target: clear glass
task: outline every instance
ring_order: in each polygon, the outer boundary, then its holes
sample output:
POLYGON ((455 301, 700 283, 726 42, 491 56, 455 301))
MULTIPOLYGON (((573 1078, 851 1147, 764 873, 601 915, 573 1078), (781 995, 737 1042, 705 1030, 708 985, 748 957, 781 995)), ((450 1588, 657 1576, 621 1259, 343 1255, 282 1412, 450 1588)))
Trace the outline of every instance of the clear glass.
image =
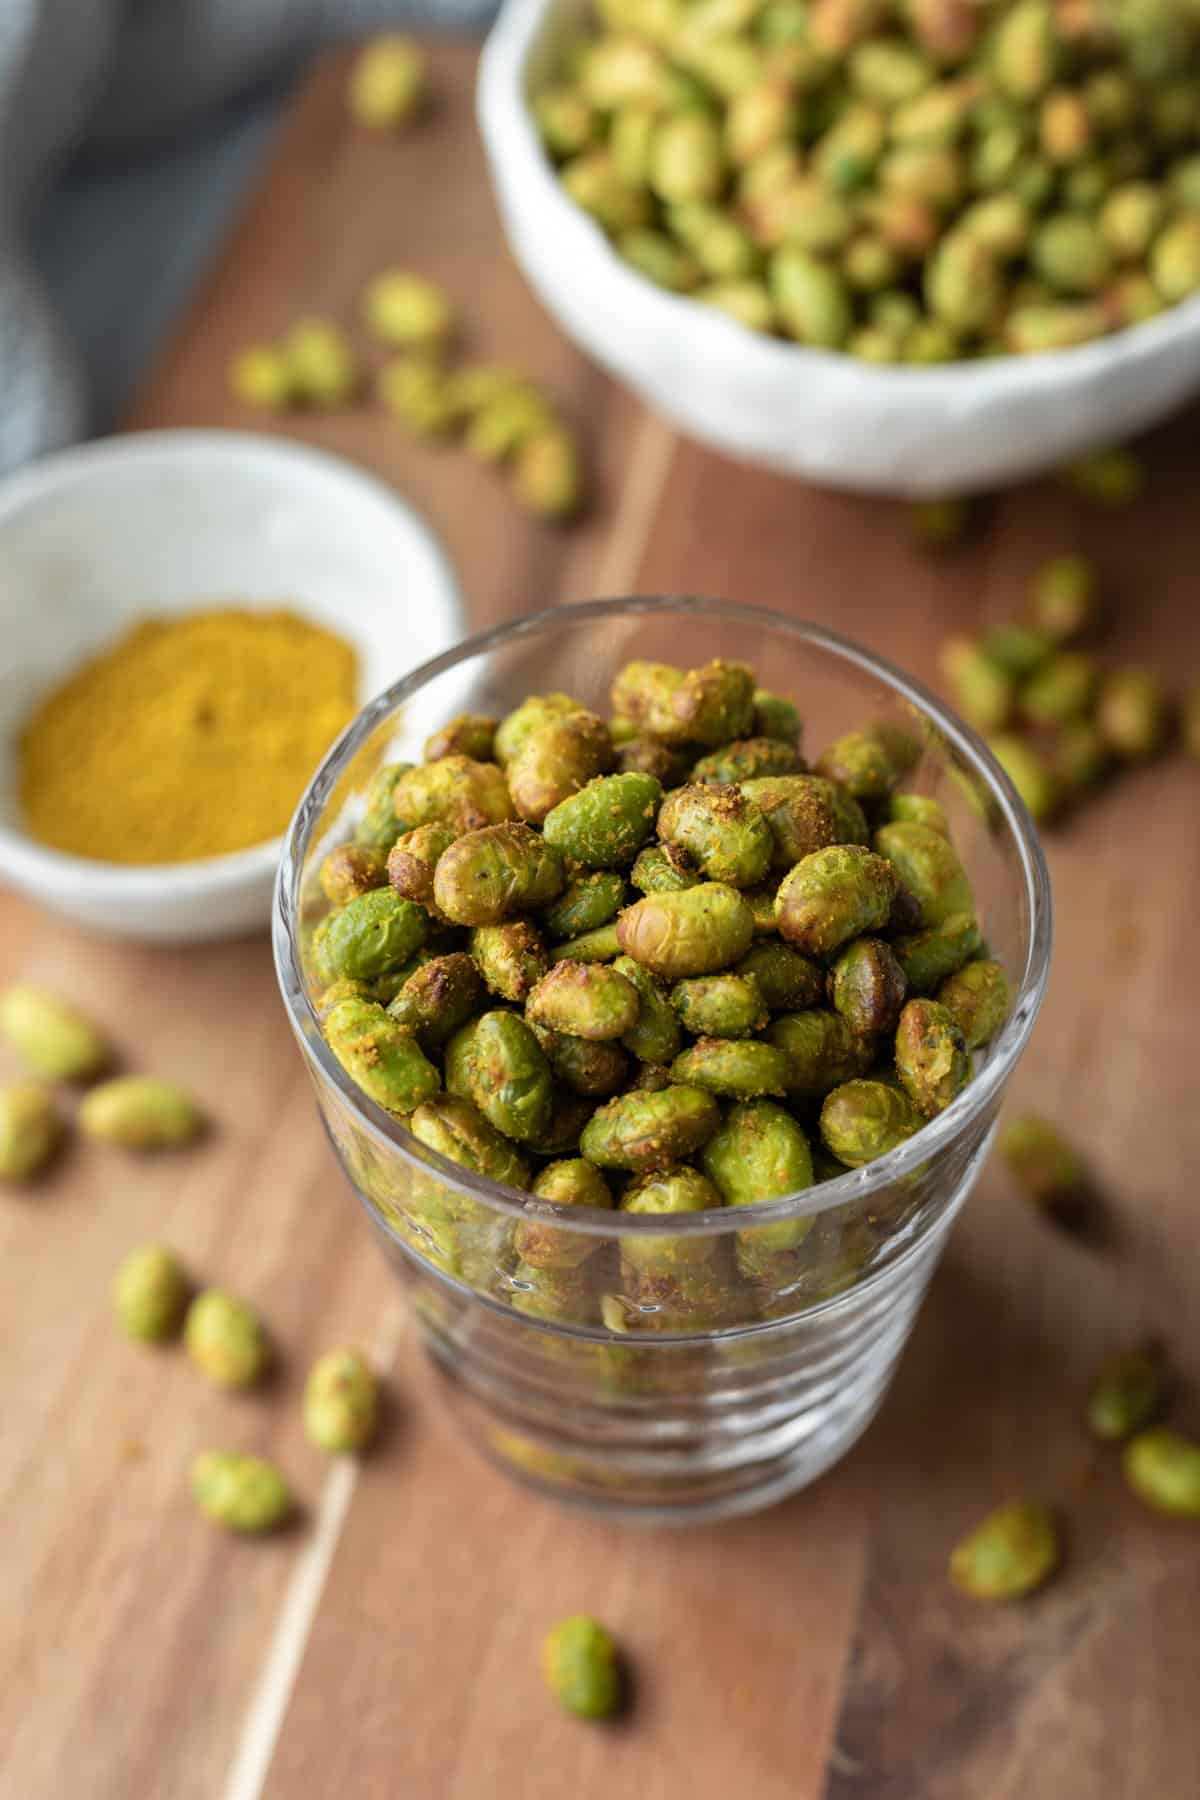
POLYGON ((332 1142, 412 1303, 450 1404, 470 1438, 508 1471, 560 1497, 648 1520, 675 1523, 754 1509, 805 1485, 842 1456, 878 1409, 949 1229, 984 1160, 1001 1095, 1037 1014, 1046 980, 1051 930, 1048 880, 1033 825, 1003 773, 980 742, 913 681, 835 634, 753 606, 676 597, 595 602, 548 611, 475 638, 418 669, 370 705, 329 754, 295 817, 280 870, 273 934, 280 984, 332 1142), (663 1220, 559 1207, 497 1184, 429 1150, 356 1088, 323 1043, 305 956, 312 929, 327 909, 315 876, 324 851, 350 834, 370 772, 383 760, 419 760, 425 734, 463 708, 501 715, 529 694, 563 689, 604 714, 613 673, 632 657, 695 665, 715 656, 751 662, 763 683, 798 702, 810 755, 839 733, 873 720, 903 728, 919 758, 903 785, 941 800, 974 888, 982 928, 1017 992, 1012 1015, 956 1102, 897 1151, 784 1199, 663 1220))

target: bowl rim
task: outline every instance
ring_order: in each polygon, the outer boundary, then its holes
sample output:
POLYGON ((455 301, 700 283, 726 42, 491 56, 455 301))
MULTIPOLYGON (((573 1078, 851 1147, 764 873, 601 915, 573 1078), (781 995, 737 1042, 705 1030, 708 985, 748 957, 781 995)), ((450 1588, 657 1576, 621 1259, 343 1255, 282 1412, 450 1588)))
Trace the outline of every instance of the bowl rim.
POLYGON ((922 713, 980 781, 1017 849, 1028 916, 1028 948, 1012 1007, 984 1066, 949 1107, 897 1148, 858 1169, 779 1198, 683 1215, 620 1215, 619 1235, 676 1236, 717 1235, 733 1229, 729 1214, 736 1209, 739 1229, 827 1211, 910 1177, 952 1141, 997 1095, 1029 1038, 1046 990, 1053 930, 1050 880, 1036 827, 1009 778, 983 741, 920 682, 838 632, 769 608, 704 596, 667 594, 590 600, 545 609, 474 635, 414 669, 367 705, 331 750, 312 780, 289 827, 276 878, 271 934, 277 977, 287 1014, 302 1051, 375 1143, 420 1171, 432 1170, 510 1219, 544 1216, 591 1235, 611 1237, 617 1229, 615 1212, 549 1202, 474 1172, 420 1143, 400 1117, 386 1112, 360 1090, 327 1047, 304 976, 300 953, 298 905, 305 856, 330 795, 352 759, 382 724, 427 683, 470 659, 549 631, 568 631, 613 618, 674 614, 710 617, 782 633, 852 666, 922 713))
MULTIPOLYGON (((333 452, 289 438, 233 429, 189 428, 123 432, 67 448, 17 470, 0 481, 0 531, 16 515, 63 490, 115 469, 215 461, 226 475, 255 463, 272 472, 300 471, 330 481, 404 520, 411 533, 421 541, 443 589, 451 632, 461 631, 466 616, 463 594, 447 550, 417 509, 384 480, 333 452)), ((43 845, 26 832, 0 819, 0 873, 31 891, 79 887, 108 900, 137 902, 194 892, 198 884, 215 894, 227 893, 250 879, 272 875, 284 845, 285 833, 235 852, 171 863, 124 864, 79 856, 43 845)))
POLYGON ((526 98, 526 66, 549 15, 562 0, 505 0, 481 50, 476 113, 498 183, 508 193, 527 182, 535 185, 539 202, 553 211, 546 226, 571 259, 588 254, 605 265, 606 276, 667 333, 696 332, 700 357, 706 338, 716 352, 738 345, 745 369, 764 381, 792 379, 815 367, 864 393, 869 389, 914 390, 935 401, 950 399, 969 381, 973 401, 1011 398, 1032 383, 1077 391, 1099 373, 1134 367, 1174 342, 1200 335, 1200 293, 1169 306, 1160 314, 1078 346, 1031 355, 1009 354, 937 365, 873 364, 842 352, 785 340, 752 330, 719 309, 660 288, 619 256, 603 228, 567 196, 537 133, 526 98))

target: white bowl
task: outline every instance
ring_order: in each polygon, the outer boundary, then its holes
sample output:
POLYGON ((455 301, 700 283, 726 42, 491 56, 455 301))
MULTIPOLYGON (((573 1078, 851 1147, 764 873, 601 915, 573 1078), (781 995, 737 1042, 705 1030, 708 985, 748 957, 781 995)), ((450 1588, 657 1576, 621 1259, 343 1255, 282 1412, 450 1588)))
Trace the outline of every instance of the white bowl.
POLYGON ((1014 482, 1101 443, 1123 440, 1182 404, 1200 385, 1200 298, 1194 298, 1148 322, 1088 345, 1052 354, 930 368, 883 367, 755 334, 716 310, 660 290, 621 261, 600 228, 566 196, 532 124, 526 98, 555 73, 559 47, 577 37, 589 0, 507 0, 484 49, 478 91, 479 119, 510 244, 531 284, 568 333, 610 371, 686 431, 721 450, 839 487, 912 495, 964 492, 1014 482))
POLYGON ((140 617, 179 613, 212 603, 268 608, 286 605, 334 629, 359 652, 361 705, 405 671, 459 641, 464 615, 457 583, 440 545, 412 509, 385 485, 330 455, 287 441, 223 431, 167 431, 117 437, 51 457, 0 484, 0 880, 92 928, 126 937, 171 942, 211 940, 263 926, 269 918, 279 841, 234 854, 180 864, 134 867, 76 858, 40 846, 23 831, 14 780, 16 732, 39 695, 140 617))

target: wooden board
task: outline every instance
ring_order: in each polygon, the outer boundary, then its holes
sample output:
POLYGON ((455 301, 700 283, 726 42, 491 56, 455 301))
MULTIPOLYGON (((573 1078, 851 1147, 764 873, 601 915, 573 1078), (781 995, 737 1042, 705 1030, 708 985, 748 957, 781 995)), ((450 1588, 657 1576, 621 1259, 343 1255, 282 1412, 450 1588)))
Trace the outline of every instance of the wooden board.
MULTIPOLYGON (((1193 1701, 1200 1538, 1141 1515, 1079 1426, 1080 1398, 1099 1352, 1147 1326, 1164 1333, 1182 1368, 1180 1419, 1200 1429, 1200 1255, 1192 1190, 1200 1153, 1193 1023, 1200 997, 1190 899, 1200 877, 1200 776, 1172 761, 1129 780, 1050 845, 1060 927, 1049 1001, 1013 1096, 1057 1115, 1086 1147, 1112 1199, 1117 1246, 1102 1256, 1049 1235, 989 1170, 955 1235, 883 1415, 846 1462, 809 1492, 758 1518, 679 1534, 645 1533, 562 1511, 509 1486, 455 1440, 350 1193, 333 1164, 278 1002, 265 939, 182 953, 115 946, 63 926, 11 897, 0 901, 0 971, 74 991, 113 1028, 128 1063, 185 1079, 212 1112, 210 1141, 166 1162, 77 1150, 37 1195, 0 1201, 0 1794, 19 1800, 399 1800, 597 1800, 618 1792, 649 1800, 1077 1800, 1188 1795, 1200 1766, 1200 1714, 1193 1701), (227 1281, 261 1303, 282 1350, 273 1391, 234 1401, 209 1392, 176 1351, 140 1352, 114 1338, 105 1290, 126 1247, 165 1237, 207 1278, 227 1281), (1059 1500, 1071 1521, 1069 1568, 1046 1595, 1017 1610, 974 1611, 945 1584, 946 1548, 984 1509, 1026 1488, 1059 1500), (296 1403, 311 1354, 348 1339, 393 1365, 392 1425, 375 1457, 332 1470, 302 1441, 296 1403), (548 1621, 579 1608, 601 1614, 629 1647, 639 1675, 635 1717, 613 1732, 560 1719, 540 1688, 535 1649, 548 1621), (265 1449, 286 1465, 307 1505, 302 1528, 269 1544, 227 1543, 194 1518, 185 1481, 191 1454, 209 1442, 265 1449)), ((225 397, 228 354, 307 311, 349 316, 369 275, 399 261, 441 276, 462 302, 472 350, 521 362, 546 378, 591 439, 598 501, 587 526, 562 534, 522 521, 498 480, 453 451, 429 451, 368 410, 287 422, 287 431, 348 454, 410 495, 447 538, 478 625, 593 593, 692 589, 757 600, 835 625, 930 678, 940 637, 1009 612, 1040 555, 1079 542, 1111 573, 1117 653, 1200 675, 1193 578, 1200 546, 1200 419, 1183 418, 1149 442, 1150 494, 1128 514, 1090 514, 1049 483, 1004 497, 972 547, 936 563, 910 548, 902 511, 769 477, 677 440, 584 362, 545 319, 503 252, 471 120, 472 50, 438 48, 436 116, 400 146, 363 139, 344 118, 345 58, 325 62, 301 91, 263 182, 135 411, 135 426, 258 424, 225 397)))

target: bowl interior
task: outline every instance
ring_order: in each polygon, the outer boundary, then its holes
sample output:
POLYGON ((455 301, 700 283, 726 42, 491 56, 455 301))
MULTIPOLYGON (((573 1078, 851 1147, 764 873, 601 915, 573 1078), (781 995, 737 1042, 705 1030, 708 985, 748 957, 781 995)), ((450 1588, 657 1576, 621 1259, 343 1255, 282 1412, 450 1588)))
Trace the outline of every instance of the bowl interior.
POLYGON ((203 607, 292 608, 346 637, 359 652, 361 701, 388 685, 404 668, 455 641, 463 615, 455 581, 439 545, 415 514, 383 485, 328 456, 299 446, 230 433, 162 433, 111 441, 48 460, 0 489, 0 639, 6 647, 0 675, 0 831, 23 837, 15 781, 15 741, 22 723, 41 694, 142 616, 177 614, 203 607))

